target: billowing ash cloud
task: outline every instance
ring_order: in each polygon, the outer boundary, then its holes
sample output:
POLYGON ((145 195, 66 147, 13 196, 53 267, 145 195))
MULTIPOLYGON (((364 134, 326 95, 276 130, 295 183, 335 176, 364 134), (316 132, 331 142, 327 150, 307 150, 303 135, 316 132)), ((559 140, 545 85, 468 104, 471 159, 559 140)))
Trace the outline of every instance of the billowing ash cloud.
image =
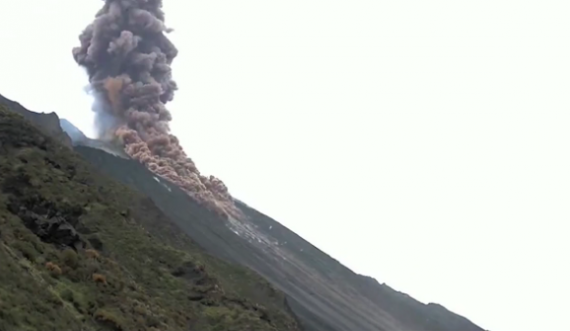
POLYGON ((101 138, 117 139, 123 143, 126 153, 143 163, 152 171, 176 183, 197 200, 220 214, 234 213, 236 209, 225 185, 213 176, 207 177, 201 175, 192 161, 185 153, 176 137, 172 135, 168 123, 173 119, 165 104, 173 99, 177 86, 172 77, 171 64, 178 52, 176 48, 166 35, 169 31, 165 26, 161 0, 106 0, 104 6, 96 15, 95 19, 80 35, 81 46, 73 48, 73 55, 77 63, 86 69, 89 76, 91 91, 96 100, 93 108, 96 113, 96 124, 101 138))

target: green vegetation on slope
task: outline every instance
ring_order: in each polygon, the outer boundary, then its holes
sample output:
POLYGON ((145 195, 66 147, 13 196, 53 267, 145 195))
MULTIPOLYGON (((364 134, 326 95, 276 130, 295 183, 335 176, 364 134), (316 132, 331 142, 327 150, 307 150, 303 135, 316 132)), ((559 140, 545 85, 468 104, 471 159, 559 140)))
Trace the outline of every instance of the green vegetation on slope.
POLYGON ((41 133, 21 117, 0 105, 0 331, 63 330, 125 330, 194 330, 213 331, 298 330, 297 324, 287 311, 283 295, 250 271, 224 262, 206 254, 179 231, 154 205, 151 200, 95 172, 76 154, 41 133))

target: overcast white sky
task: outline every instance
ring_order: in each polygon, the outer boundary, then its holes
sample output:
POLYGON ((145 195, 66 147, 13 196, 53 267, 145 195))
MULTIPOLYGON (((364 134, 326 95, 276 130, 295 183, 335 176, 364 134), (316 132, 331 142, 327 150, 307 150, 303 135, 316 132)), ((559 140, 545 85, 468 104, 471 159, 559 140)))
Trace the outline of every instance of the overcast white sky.
MULTIPOLYGON (((170 107, 174 116, 173 130, 202 171, 222 178, 235 196, 282 222, 359 273, 370 275, 424 302, 437 302, 492 331, 569 331, 568 313, 570 289, 570 153, 570 3, 566 1, 485 0, 473 1, 364 1, 308 0, 268 1, 166 1, 167 23, 177 31, 172 36, 180 51, 173 70, 181 89, 170 107)), ((88 81, 72 59, 71 50, 84 26, 89 23, 102 1, 0 0, 3 9, 0 21, 0 92, 37 111, 55 111, 90 133, 90 101, 81 90, 88 81)))

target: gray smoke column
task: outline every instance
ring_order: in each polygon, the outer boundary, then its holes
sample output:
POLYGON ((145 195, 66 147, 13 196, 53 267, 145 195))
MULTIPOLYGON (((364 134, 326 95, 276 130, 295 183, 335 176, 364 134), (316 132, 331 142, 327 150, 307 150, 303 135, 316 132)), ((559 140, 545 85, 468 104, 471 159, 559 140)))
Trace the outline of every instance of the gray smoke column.
POLYGON ((193 197, 213 210, 223 215, 232 214, 237 210, 225 185, 213 176, 208 177, 202 176, 191 159, 187 157, 177 138, 170 133, 169 123, 173 117, 164 105, 173 99, 177 86, 172 77, 171 63, 179 52, 166 35, 170 30, 165 27, 161 0, 106 0, 103 8, 96 14, 95 19, 80 35, 81 46, 73 48, 73 55, 76 62, 87 70, 92 93, 95 97, 96 124, 100 137, 120 141, 128 154, 148 167, 151 171, 176 183, 193 197))

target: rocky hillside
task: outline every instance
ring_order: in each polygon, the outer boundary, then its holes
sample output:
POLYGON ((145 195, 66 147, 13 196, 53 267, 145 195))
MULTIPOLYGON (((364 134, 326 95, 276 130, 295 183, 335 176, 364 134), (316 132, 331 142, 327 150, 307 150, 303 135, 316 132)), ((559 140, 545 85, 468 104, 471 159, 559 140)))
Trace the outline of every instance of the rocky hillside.
POLYGON ((60 126, 60 120, 56 113, 39 113, 28 110, 18 103, 8 99, 1 95, 0 96, 0 104, 4 105, 7 109, 20 115, 31 123, 43 133, 51 137, 66 147, 71 147, 72 141, 70 137, 64 133, 60 126))
MULTIPOLYGON (((98 173, 77 154, 57 140, 47 136, 19 114, 2 105, 0 111, 0 262, 0 331, 57 330, 83 331, 108 330, 112 331, 157 330, 288 330, 301 330, 287 308, 283 295, 260 277, 245 268, 230 264, 207 254, 185 235, 146 197, 98 173)), ((36 118, 50 119, 50 115, 36 114, 36 118)))
MULTIPOLYGON (((69 314, 68 319, 97 330, 106 325, 97 312, 108 312, 122 321, 124 330, 139 330, 132 326, 162 330, 249 330, 364 331, 484 331, 480 327, 436 304, 426 305, 371 278, 356 274, 276 221, 241 202, 237 205, 247 217, 246 221, 222 220, 193 201, 176 186, 154 175, 141 165, 117 153, 115 147, 102 142, 83 140, 74 144, 75 153, 33 130, 35 135, 49 142, 49 148, 34 142, 22 147, 14 125, 0 126, 1 134, 13 137, 9 152, 2 151, 1 160, 12 160, 6 169, 24 169, 40 179, 34 184, 18 184, 13 186, 26 188, 21 195, 47 198, 54 213, 66 213, 70 201, 76 216, 65 223, 64 228, 72 228, 78 239, 67 245, 41 238, 44 233, 26 225, 26 212, 19 213, 10 203, 18 193, 5 192, 6 213, 33 244, 45 250, 31 260, 17 248, 11 248, 14 263, 29 266, 14 270, 14 277, 30 270, 40 275, 36 288, 44 288, 62 301, 62 308, 52 307, 53 314, 69 314), (157 316, 161 326, 146 321, 127 307, 140 304, 118 299, 141 293, 150 316, 157 316), (88 297, 99 294, 97 304, 88 310, 78 310, 73 300, 67 300, 68 288, 75 296, 88 297), (73 269, 66 262, 72 250, 77 258, 79 271, 97 261, 98 269, 90 269, 75 280, 68 278, 73 269), (110 279, 119 279, 137 284, 136 291, 127 285, 119 287, 123 291, 113 296, 100 290, 112 287, 110 279), (29 149, 38 155, 21 162, 19 155, 29 149), (69 164, 80 171, 82 177, 69 177, 69 164), (55 264, 61 269, 61 274, 53 275, 52 269, 55 264), (106 282, 95 280, 94 274, 105 276, 106 282), (65 174, 55 178, 52 172, 65 174)), ((26 126, 22 119, 3 113, 2 118, 26 126)), ((0 331, 3 326, 2 307, 4 295, 0 295, 0 331)), ((9 291, 13 286, 5 289, 0 282, 0 291, 9 291)), ((6 174, 19 175, 11 170, 6 174)), ((22 312, 20 306, 13 311, 22 312)), ((5 243, 3 232, 0 241, 5 243)), ((23 312, 19 318, 27 318, 23 312)))

